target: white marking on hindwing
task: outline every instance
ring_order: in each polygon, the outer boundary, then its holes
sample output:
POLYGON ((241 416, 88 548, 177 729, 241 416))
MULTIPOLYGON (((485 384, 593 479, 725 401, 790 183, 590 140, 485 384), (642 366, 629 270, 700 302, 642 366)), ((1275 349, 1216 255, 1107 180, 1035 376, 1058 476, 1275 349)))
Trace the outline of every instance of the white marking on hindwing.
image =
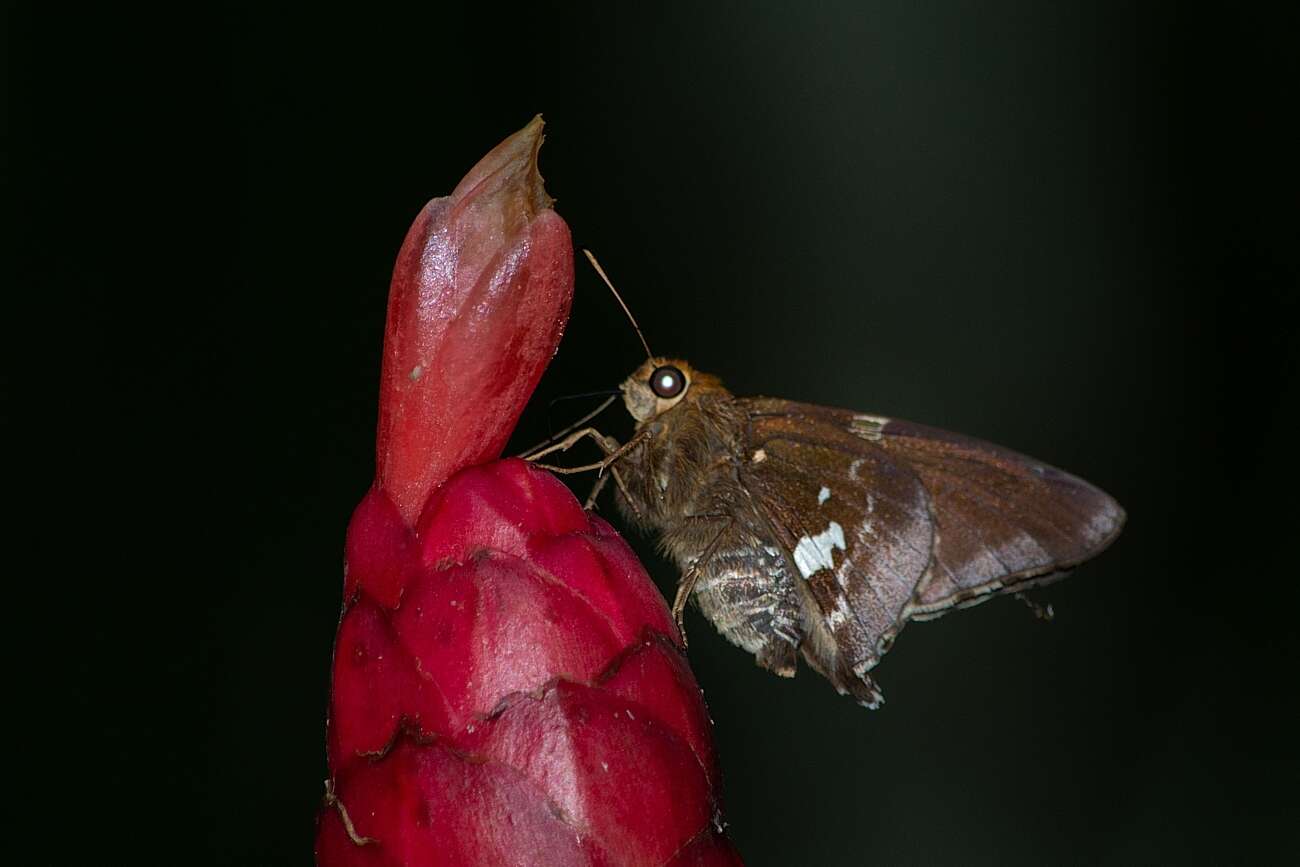
POLYGON ((852 460, 848 472, 849 477, 854 480, 859 480, 858 472, 861 466, 865 461, 865 459, 860 458, 852 460))
POLYGON ((765 450, 760 448, 753 453, 752 458, 752 463, 762 463, 767 457, 765 450))
POLYGON ((852 615, 852 613, 848 606, 846 597, 841 594, 836 598, 836 608, 829 613, 827 618, 828 622, 833 629, 837 628, 847 622, 852 615))
POLYGON ((842 526, 837 522, 831 521, 826 530, 814 536, 805 536, 800 539, 794 551, 795 564, 804 578, 808 579, 820 569, 834 569, 833 553, 835 549, 846 550, 846 544, 842 526))
POLYGON ((835 571, 836 581, 841 588, 846 591, 848 590, 848 581, 849 577, 853 571, 853 564, 851 559, 846 556, 842 561, 840 565, 835 571))
POLYGON ((818 496, 818 504, 821 505, 825 503, 830 497, 830 491, 828 487, 822 486, 820 489, 818 496))

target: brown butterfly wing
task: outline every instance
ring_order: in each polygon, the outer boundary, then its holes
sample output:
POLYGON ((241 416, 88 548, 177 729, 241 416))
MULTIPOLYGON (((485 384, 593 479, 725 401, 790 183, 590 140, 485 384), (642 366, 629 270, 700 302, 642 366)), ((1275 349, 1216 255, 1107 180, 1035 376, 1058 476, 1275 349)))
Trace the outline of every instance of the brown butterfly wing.
POLYGON ((747 400, 749 451, 763 450, 765 460, 745 463, 741 477, 794 560, 801 541, 823 539, 833 519, 844 531, 844 549, 831 545, 832 569, 811 574, 803 586, 827 620, 845 603, 857 617, 830 630, 838 656, 821 651, 819 661, 863 675, 886 649, 906 619, 933 619, 949 610, 1059 579, 1069 570, 1104 550, 1120 532, 1125 513, 1112 498, 1084 481, 1035 460, 988 443, 912 423, 776 399, 747 400), (823 504, 808 501, 824 486, 832 493, 823 504))
POLYGON ((1001 593, 1016 592, 1061 579, 1073 568, 1100 553, 1117 538, 1126 516, 1114 498, 1083 480, 1031 458, 979 440, 904 421, 856 418, 851 424, 879 430, 879 447, 914 470, 928 492, 936 524, 934 559, 909 609, 910 619, 932 619, 956 607, 969 607, 1001 593))
POLYGON ((807 662, 839 688, 870 707, 880 703, 880 693, 865 672, 874 667, 905 619, 906 610, 930 564, 933 532, 926 493, 914 473, 834 420, 789 413, 750 416, 746 434, 748 452, 740 467, 740 480, 788 561, 786 571, 806 602, 805 642, 799 648, 807 662))

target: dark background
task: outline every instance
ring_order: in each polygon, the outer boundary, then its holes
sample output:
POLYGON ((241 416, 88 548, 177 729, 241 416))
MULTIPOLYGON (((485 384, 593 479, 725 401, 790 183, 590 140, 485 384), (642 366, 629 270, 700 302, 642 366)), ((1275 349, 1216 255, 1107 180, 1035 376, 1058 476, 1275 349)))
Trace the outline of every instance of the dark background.
MULTIPOLYGON (((1296 399, 1297 141, 1288 128, 1297 82, 1293 24, 1239 6, 1194 17, 1184 8, 895 3, 805 10, 735 4, 640 13, 604 7, 484 11, 228 12, 177 17, 9 10, 5 196, 14 212, 9 378, 44 397, 9 422, 33 441, 14 453, 15 499, 54 539, 36 544, 37 567, 13 572, 10 615, 38 689, 19 717, 36 724, 17 750, 39 770, 25 800, 47 827, 23 829, 48 862, 72 862, 83 849, 105 863, 307 864, 324 771, 323 724, 346 520, 370 481, 380 347, 389 268, 409 222, 428 198, 448 192, 484 151, 541 110, 549 122, 541 167, 578 244, 596 249, 656 347, 720 374, 735 393, 777 395, 913 419, 995 440, 1069 469, 1111 491, 1129 511, 1129 526, 1112 550, 1045 595, 1059 615, 1046 626, 1006 599, 907 630, 877 673, 890 703, 876 714, 857 708, 811 674, 778 681, 690 614, 691 659, 717 726, 730 831, 750 864, 1216 862, 1296 857, 1295 568, 1281 553, 1295 535, 1294 425, 1282 421, 1296 399)), ((545 432, 545 399, 616 382, 641 360, 637 343, 611 299, 583 266, 568 334, 518 440, 545 432)), ((646 560, 665 589, 676 577, 662 560, 646 560)))

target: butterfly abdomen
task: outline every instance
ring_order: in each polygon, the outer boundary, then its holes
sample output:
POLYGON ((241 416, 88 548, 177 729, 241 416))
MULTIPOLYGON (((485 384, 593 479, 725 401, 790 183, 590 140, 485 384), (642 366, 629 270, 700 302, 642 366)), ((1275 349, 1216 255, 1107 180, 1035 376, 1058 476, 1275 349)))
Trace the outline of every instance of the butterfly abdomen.
POLYGON ((703 572, 695 588, 695 597, 701 611, 729 641, 756 655, 759 664, 783 676, 794 676, 797 649, 804 639, 803 609, 788 571, 784 554, 774 547, 737 537, 738 546, 718 551, 702 568, 703 572))

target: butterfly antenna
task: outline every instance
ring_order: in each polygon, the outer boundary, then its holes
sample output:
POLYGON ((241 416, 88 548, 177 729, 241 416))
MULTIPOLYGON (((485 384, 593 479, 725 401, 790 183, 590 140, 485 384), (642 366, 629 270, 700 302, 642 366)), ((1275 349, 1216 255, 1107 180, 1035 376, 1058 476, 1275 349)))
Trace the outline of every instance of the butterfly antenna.
POLYGON ((638 324, 630 310, 615 288, 596 258, 589 250, 584 248, 583 252, 586 256, 598 274, 611 291, 627 316, 641 341, 648 358, 654 357, 644 336, 638 324))

